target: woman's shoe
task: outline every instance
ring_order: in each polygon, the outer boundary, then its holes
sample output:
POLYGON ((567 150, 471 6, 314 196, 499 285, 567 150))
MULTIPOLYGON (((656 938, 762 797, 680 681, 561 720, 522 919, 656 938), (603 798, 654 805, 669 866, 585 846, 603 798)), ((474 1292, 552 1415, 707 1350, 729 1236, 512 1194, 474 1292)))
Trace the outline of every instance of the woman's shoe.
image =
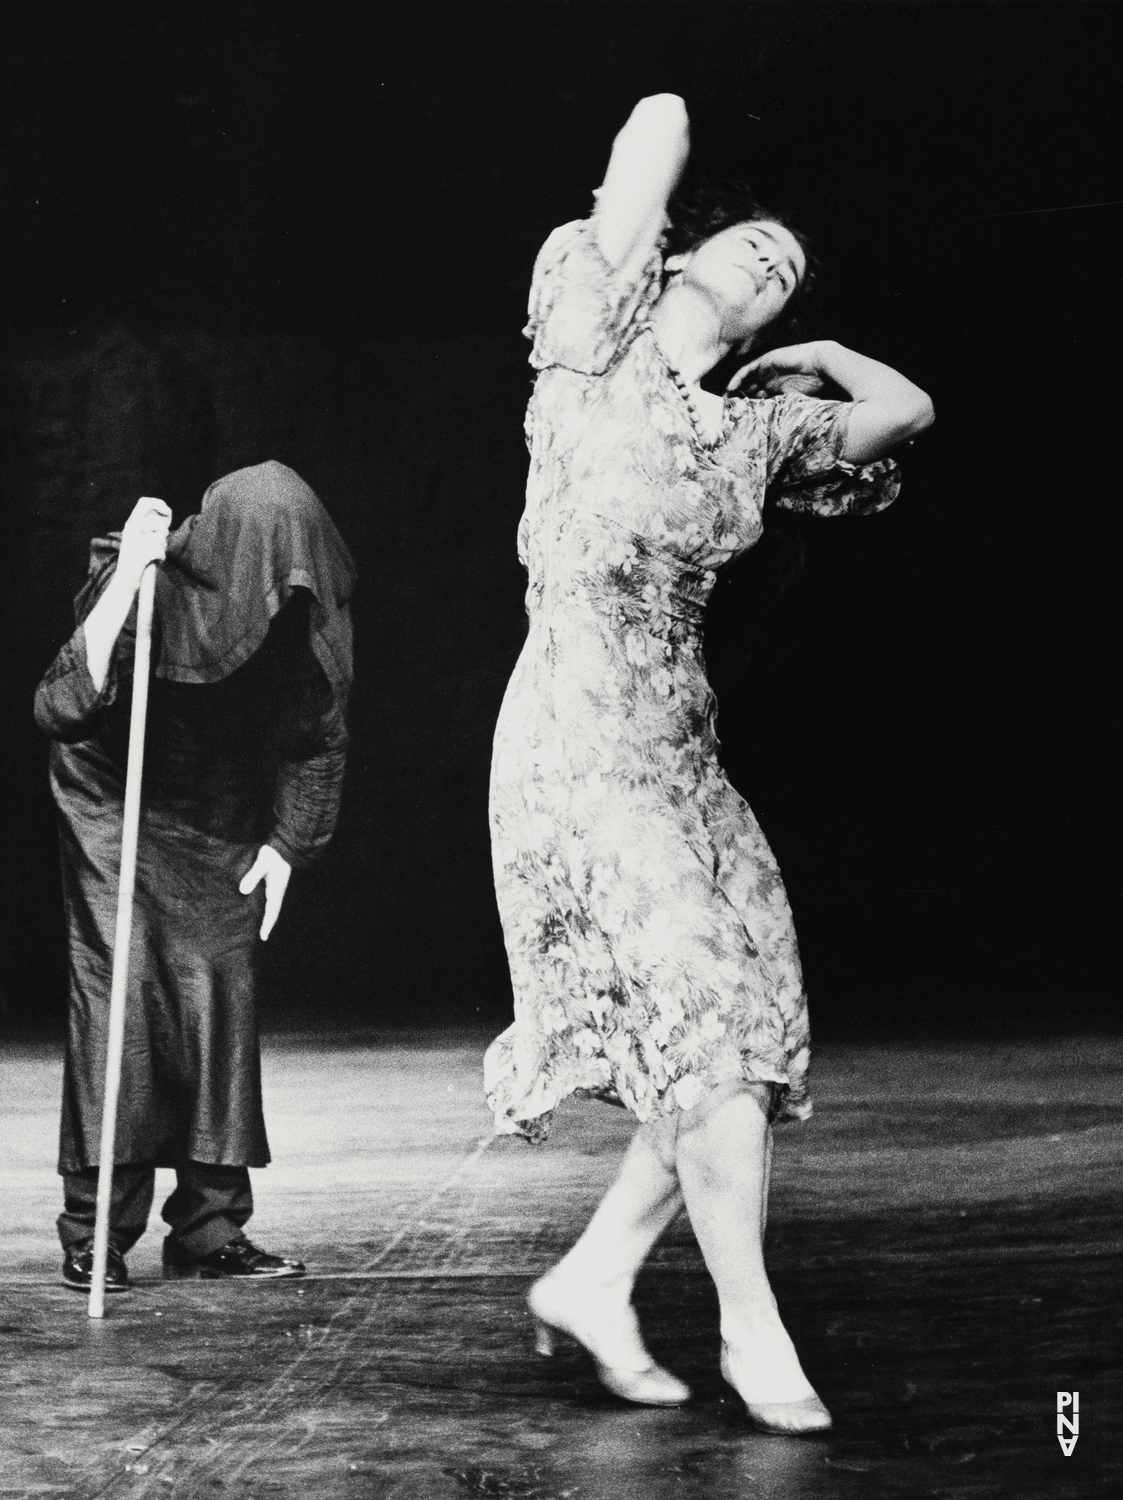
POLYGON ((638 1358, 648 1361, 633 1367, 610 1364, 599 1356, 596 1337, 582 1323, 579 1314, 589 1315, 591 1308, 588 1303, 578 1309, 567 1307, 554 1288, 543 1288, 544 1278, 533 1286, 528 1296, 528 1306, 534 1320, 536 1349, 541 1356, 551 1356, 554 1352, 557 1334, 564 1334, 582 1346, 593 1358, 599 1379, 612 1393, 629 1402, 660 1406, 678 1405, 690 1399, 691 1391, 685 1384, 654 1362, 639 1342, 638 1358))
POLYGON ((769 1402, 749 1401, 742 1394, 733 1376, 727 1346, 723 1343, 721 1353, 720 1365, 722 1376, 743 1399, 749 1419, 766 1432, 784 1435, 806 1435, 829 1430, 833 1424, 830 1413, 818 1396, 814 1395, 800 1400, 787 1402, 769 1402))

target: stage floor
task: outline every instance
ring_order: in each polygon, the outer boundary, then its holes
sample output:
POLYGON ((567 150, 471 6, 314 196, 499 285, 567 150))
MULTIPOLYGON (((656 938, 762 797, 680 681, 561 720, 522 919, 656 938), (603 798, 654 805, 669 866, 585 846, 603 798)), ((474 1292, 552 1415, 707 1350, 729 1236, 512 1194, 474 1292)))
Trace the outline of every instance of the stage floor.
POLYGON ((1012 1500, 1120 1495, 1119 1191, 1123 1158, 1123 1047, 1114 1040, 1085 1038, 1002 1045, 824 1046, 817 1055, 815 1119, 779 1132, 769 1247, 773 1283, 808 1372, 837 1418, 833 1434, 805 1441, 755 1433, 719 1377, 716 1303, 685 1219, 673 1226, 641 1282, 637 1300, 653 1353, 695 1388, 695 1401, 678 1411, 628 1407, 601 1391, 588 1360, 573 1346, 551 1361, 536 1358, 522 1301, 529 1282, 573 1239, 613 1170, 631 1129, 625 1112, 589 1102, 568 1104, 547 1147, 493 1139, 480 1099, 481 1033, 286 1036, 266 1040, 264 1093, 275 1164, 255 1177, 254 1240, 308 1261, 307 1280, 269 1285, 159 1282, 161 1172, 153 1227, 129 1257, 136 1291, 111 1300, 104 1324, 88 1320, 85 1300, 57 1283, 55 1143, 61 1060, 57 1047, 10 1044, 0 1062, 0 1496, 139 1497, 239 1494, 429 1500, 499 1495, 534 1500, 800 1500, 958 1496, 1012 1500), (1080 1390, 1081 1435, 1070 1459, 1056 1440, 1056 1391, 1080 1390))

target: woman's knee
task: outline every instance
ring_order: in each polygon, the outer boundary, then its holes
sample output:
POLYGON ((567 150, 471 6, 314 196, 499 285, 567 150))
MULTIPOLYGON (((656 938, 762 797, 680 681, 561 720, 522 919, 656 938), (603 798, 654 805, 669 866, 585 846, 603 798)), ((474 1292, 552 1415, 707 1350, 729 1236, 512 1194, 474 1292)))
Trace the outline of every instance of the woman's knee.
POLYGON ((772 1086, 741 1080, 733 1080, 709 1090, 690 1110, 682 1111, 678 1118, 675 1160, 691 1162, 703 1167, 718 1161, 742 1163, 747 1171, 755 1171, 757 1163, 767 1146, 772 1100, 772 1086))

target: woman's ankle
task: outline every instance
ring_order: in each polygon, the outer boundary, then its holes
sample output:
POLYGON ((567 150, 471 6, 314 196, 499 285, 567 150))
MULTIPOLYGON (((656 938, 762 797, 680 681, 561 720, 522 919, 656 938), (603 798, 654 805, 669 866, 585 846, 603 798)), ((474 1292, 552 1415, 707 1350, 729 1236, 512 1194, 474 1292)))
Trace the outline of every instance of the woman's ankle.
POLYGON ((726 1307, 721 1310, 720 1329, 723 1342, 731 1348, 737 1348, 764 1338, 786 1333, 775 1298, 768 1289, 758 1298, 741 1300, 732 1308, 726 1307))
POLYGON ((541 1279, 561 1291, 571 1291, 576 1295, 589 1295, 614 1301, 630 1302, 636 1275, 635 1271, 615 1267, 606 1269, 602 1262, 570 1252, 554 1265, 541 1279))
POLYGON ((790 1336, 776 1312, 773 1317, 743 1318, 722 1321, 723 1366, 726 1376, 746 1400, 758 1402, 797 1401, 816 1395, 806 1376, 790 1336))

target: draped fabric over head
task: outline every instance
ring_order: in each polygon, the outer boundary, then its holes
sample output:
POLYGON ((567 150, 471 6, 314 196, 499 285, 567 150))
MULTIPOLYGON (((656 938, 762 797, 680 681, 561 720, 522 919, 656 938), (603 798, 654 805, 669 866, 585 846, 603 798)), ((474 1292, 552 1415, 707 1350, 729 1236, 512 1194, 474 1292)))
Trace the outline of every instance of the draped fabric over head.
MULTIPOLYGON (((331 518, 310 487, 285 465, 271 461, 230 473, 207 489, 200 513, 188 518, 169 538, 166 560, 157 576, 156 676, 181 684, 210 684, 227 678, 262 646, 272 621, 298 587, 311 594, 312 648, 337 697, 346 697, 352 678, 351 624, 348 605, 356 576, 352 559, 331 518)), ((95 545, 90 579, 77 601, 77 619, 83 619, 99 595, 104 569, 117 558, 118 537, 95 545)))

